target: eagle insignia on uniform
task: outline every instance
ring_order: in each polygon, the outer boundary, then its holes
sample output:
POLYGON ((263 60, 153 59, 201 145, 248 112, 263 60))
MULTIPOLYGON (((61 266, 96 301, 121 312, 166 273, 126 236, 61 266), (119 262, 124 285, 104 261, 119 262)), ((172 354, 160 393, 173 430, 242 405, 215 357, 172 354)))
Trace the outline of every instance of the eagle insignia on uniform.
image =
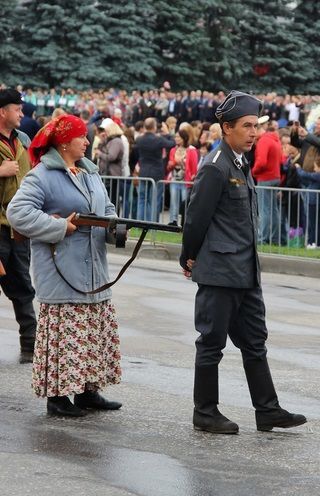
POLYGON ((233 177, 229 178, 229 183, 236 186, 237 187, 239 187, 241 185, 245 185, 246 183, 245 181, 239 178, 236 178, 233 177))

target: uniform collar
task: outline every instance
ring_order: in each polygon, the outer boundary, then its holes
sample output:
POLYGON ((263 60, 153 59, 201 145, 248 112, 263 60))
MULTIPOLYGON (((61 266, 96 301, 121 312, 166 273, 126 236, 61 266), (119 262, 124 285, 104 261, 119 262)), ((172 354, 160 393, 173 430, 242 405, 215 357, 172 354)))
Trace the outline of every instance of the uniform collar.
POLYGON ((235 153, 231 147, 222 139, 220 146, 222 150, 228 157, 233 163, 238 170, 243 169, 248 163, 243 153, 241 156, 241 160, 239 159, 240 155, 235 153))

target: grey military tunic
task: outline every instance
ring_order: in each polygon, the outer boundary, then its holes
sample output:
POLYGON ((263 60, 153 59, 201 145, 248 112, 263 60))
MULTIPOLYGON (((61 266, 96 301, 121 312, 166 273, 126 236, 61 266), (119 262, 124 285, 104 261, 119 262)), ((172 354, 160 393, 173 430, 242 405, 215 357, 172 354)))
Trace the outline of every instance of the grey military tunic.
POLYGON ((256 248, 257 230, 257 203, 253 180, 247 164, 241 164, 227 143, 222 142, 219 148, 208 155, 196 179, 187 213, 183 236, 183 243, 180 263, 183 268, 187 268, 186 263, 188 259, 196 260, 192 269, 192 278, 199 286, 195 302, 195 328, 200 334, 196 341, 196 366, 207 366, 218 364, 223 355, 222 350, 226 344, 228 334, 235 346, 241 349, 244 362, 248 360, 265 357, 267 333, 265 322, 265 310, 260 283, 260 267, 256 248))
POLYGON ((196 178, 184 226, 182 252, 180 260, 182 267, 186 269, 186 260, 191 259, 196 260, 192 272, 192 279, 199 284, 237 288, 251 288, 260 284, 260 270, 258 257, 256 249, 257 229, 257 203, 253 180, 250 172, 245 164, 242 168, 231 148, 223 141, 219 148, 208 154, 203 165, 196 178))

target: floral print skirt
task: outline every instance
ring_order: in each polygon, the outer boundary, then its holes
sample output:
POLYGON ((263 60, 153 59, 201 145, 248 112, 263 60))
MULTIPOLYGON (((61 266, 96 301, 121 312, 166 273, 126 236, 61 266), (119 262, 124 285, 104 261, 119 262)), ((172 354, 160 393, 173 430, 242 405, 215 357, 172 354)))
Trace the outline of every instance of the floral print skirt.
POLYGON ((37 396, 44 397, 60 396, 83 393, 85 389, 97 390, 104 388, 108 384, 116 384, 120 382, 121 375, 120 360, 120 347, 117 321, 114 306, 108 300, 100 303, 88 304, 50 304, 42 303, 40 306, 33 364, 32 386, 37 396))

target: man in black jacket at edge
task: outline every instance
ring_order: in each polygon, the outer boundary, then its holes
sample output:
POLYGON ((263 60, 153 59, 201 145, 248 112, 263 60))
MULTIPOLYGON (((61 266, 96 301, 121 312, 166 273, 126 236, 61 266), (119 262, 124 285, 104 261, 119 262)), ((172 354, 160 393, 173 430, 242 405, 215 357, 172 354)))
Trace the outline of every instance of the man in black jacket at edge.
POLYGON ((256 136, 258 117, 262 108, 262 102, 248 94, 232 91, 218 107, 216 113, 223 132, 222 144, 208 155, 196 178, 184 226, 182 251, 180 262, 186 276, 199 284, 195 302, 195 327, 200 334, 196 341, 195 378, 194 385, 194 411, 193 422, 196 429, 213 433, 236 434, 240 428, 218 411, 218 365, 223 355, 222 351, 226 344, 227 334, 240 350, 253 405, 256 411, 257 430, 270 431, 275 427, 293 427, 306 423, 304 415, 290 413, 280 407, 267 362, 265 310, 260 281, 260 269, 256 246, 257 238, 257 203, 253 180, 244 153, 250 151, 256 136))

